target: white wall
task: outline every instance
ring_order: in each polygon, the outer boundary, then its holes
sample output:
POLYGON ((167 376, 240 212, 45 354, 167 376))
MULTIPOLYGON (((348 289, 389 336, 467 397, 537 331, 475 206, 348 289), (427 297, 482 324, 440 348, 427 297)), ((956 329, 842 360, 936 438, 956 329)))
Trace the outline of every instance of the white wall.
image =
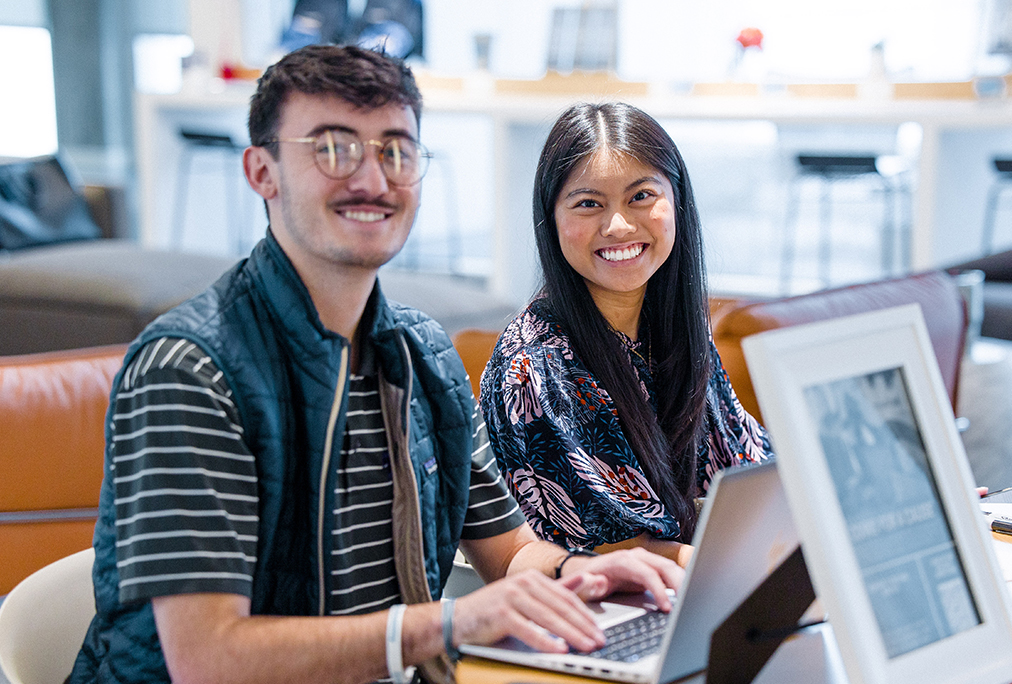
POLYGON ((0 4, 0 25, 45 27, 49 26, 45 0, 7 0, 0 4))
MULTIPOLYGON (((915 80, 967 80, 980 66, 981 21, 986 0, 850 0, 844 4, 805 0, 619 0, 619 74, 629 79, 657 82, 687 82, 695 80, 721 80, 727 76, 736 51, 735 39, 741 29, 753 25, 764 31, 763 69, 772 80, 857 80, 868 72, 871 46, 885 40, 886 66, 897 77, 915 80)), ((491 70, 500 77, 537 78, 544 72, 552 7, 582 5, 578 0, 426 0, 426 62, 436 72, 465 73, 475 66, 473 35, 484 32, 493 34, 491 70)))

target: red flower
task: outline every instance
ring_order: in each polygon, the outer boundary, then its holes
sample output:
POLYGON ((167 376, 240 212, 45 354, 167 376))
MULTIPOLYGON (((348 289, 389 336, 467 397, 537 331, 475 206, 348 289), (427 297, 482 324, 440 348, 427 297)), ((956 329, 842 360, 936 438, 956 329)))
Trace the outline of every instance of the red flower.
POLYGON ((736 40, 743 48, 756 47, 762 49, 763 32, 759 29, 754 27, 749 27, 741 30, 736 40))

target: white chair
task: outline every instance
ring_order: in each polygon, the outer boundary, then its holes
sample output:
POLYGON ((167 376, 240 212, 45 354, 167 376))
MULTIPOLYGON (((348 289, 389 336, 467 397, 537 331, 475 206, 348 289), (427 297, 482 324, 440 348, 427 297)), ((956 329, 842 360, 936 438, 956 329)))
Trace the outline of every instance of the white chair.
POLYGON ((96 612, 91 572, 94 559, 94 550, 90 548, 61 559, 37 571, 19 583, 0 605, 0 668, 12 684, 54 684, 64 681, 69 674, 91 621, 96 612))
POLYGON ((458 548, 453 563, 453 567, 443 591, 443 598, 457 598, 485 585, 475 569, 471 566, 462 552, 458 548))

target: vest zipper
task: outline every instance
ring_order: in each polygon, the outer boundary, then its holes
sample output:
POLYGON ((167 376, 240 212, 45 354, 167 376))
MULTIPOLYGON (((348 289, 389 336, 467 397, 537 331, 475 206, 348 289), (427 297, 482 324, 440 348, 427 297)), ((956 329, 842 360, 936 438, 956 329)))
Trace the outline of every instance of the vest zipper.
POLYGON ((407 384, 405 396, 404 415, 404 427, 405 453, 409 455, 410 451, 409 447, 410 429, 410 404, 413 387, 413 369, 410 355, 410 351, 402 334, 398 334, 397 338, 400 343, 404 356, 405 367, 406 367, 407 384))
POLYGON ((318 525, 317 533, 319 597, 318 614, 323 617, 325 610, 326 595, 324 545, 326 485, 333 446, 334 432, 342 403, 346 382, 349 348, 350 344, 342 347, 337 385, 335 389, 334 399, 328 420, 320 478, 318 512, 318 525))

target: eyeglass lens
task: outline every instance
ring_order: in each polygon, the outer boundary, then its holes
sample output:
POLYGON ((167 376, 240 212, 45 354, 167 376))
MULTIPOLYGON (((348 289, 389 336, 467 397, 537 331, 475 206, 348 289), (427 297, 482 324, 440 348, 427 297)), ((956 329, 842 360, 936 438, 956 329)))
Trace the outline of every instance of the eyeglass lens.
MULTIPOLYGON (((380 146, 375 142, 363 143, 356 135, 336 130, 327 130, 317 138, 316 162, 322 172, 329 177, 340 180, 352 176, 361 165, 365 156, 365 148, 373 145, 380 146)), ((420 145, 407 138, 393 138, 384 143, 379 152, 379 158, 385 175, 389 182, 395 185, 411 185, 419 181, 424 174, 428 159, 420 145)))

